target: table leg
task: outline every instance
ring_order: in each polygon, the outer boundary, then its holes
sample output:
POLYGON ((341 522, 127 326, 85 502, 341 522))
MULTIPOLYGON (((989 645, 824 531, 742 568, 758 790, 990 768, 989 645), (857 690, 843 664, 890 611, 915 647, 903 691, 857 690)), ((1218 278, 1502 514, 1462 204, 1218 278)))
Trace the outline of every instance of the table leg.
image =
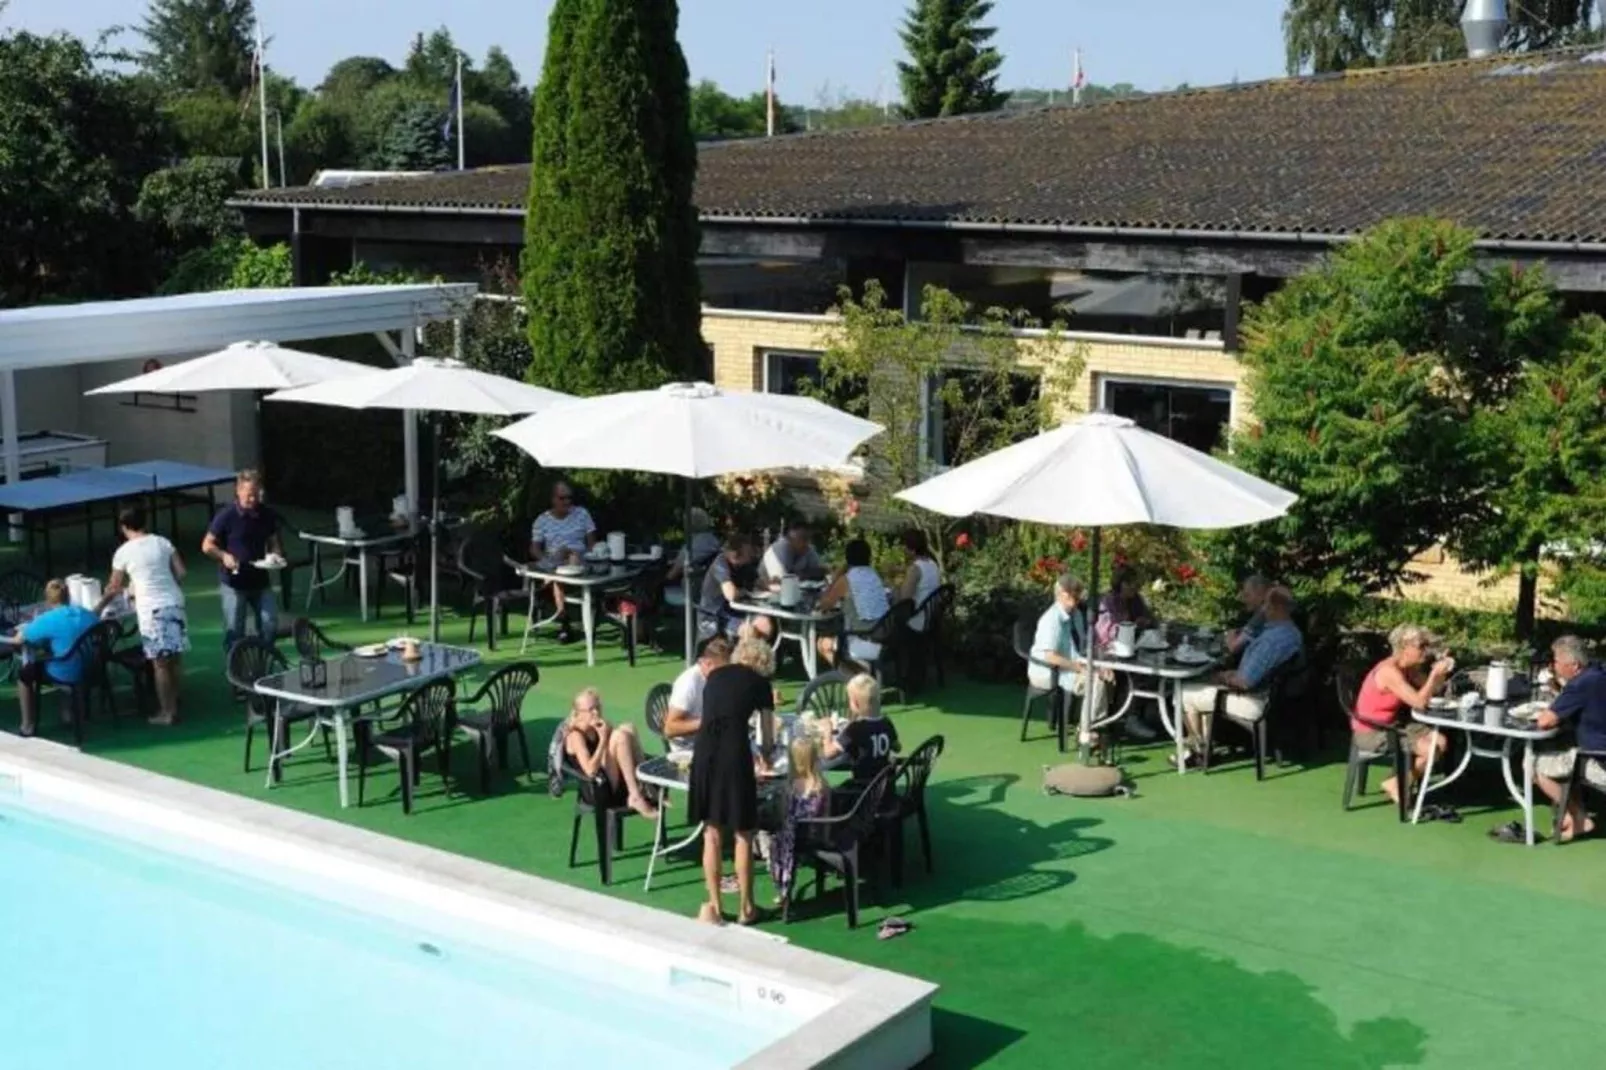
POLYGON ((536 616, 538 585, 531 581, 527 581, 529 585, 529 601, 525 625, 520 650, 521 655, 525 652, 532 629, 536 626, 536 616))
POLYGON ((369 611, 368 600, 369 594, 368 555, 365 550, 358 550, 359 592, 361 619, 365 622, 369 620, 369 611))
POLYGON ((818 674, 818 625, 812 621, 802 621, 800 628, 800 636, 801 656, 808 678, 812 681, 818 674))
MULTIPOLYGON (((278 741, 273 722, 268 723, 270 755, 267 772, 266 787, 271 789, 275 783, 275 774, 282 761, 298 751, 310 745, 317 737, 320 728, 319 719, 313 718, 310 723, 311 729, 302 741, 281 751, 277 750, 278 741)), ((276 700, 276 709, 282 704, 282 700, 276 700)))
MULTIPOLYGON (((1430 749, 1427 757, 1422 780, 1418 788, 1417 798, 1413 810, 1412 825, 1418 824, 1423 809, 1426 797, 1430 789, 1434 767, 1437 755, 1438 731, 1430 734, 1430 749)), ((1406 768, 1408 773, 1413 763, 1407 755, 1406 768)), ((1399 784, 1396 790, 1407 790, 1407 785, 1399 784)), ((1400 743, 1404 743, 1403 738, 1400 743)))
POLYGON ((1173 680, 1162 680, 1156 696, 1157 707, 1164 726, 1173 736, 1176 750, 1176 765, 1179 775, 1186 775, 1186 723, 1182 705, 1182 681, 1178 679, 1173 680), (1171 700, 1166 696, 1169 689, 1172 693, 1171 700), (1175 718, 1172 714, 1174 700, 1175 718))
POLYGON ((588 667, 595 666, 595 650, 593 593, 594 589, 591 585, 581 587, 582 593, 581 605, 582 619, 582 625, 585 639, 587 663, 588 667))
POLYGON ((311 612, 314 594, 320 585, 321 571, 321 544, 312 543, 312 576, 308 588, 304 612, 311 612))
POLYGON ((333 717, 336 740, 336 754, 339 798, 341 809, 348 808, 349 802, 347 776, 348 760, 346 730, 346 710, 336 710, 333 717))
POLYGON ((652 878, 656 860, 662 847, 664 838, 667 812, 668 808, 665 804, 667 800, 667 793, 660 793, 653 845, 649 857, 644 886, 644 891, 650 891, 652 878))
MULTIPOLYGON (((1526 845, 1532 847, 1535 843, 1535 836, 1533 803, 1534 769, 1535 759, 1531 740, 1524 740, 1523 773, 1523 805, 1526 835, 1526 845)), ((1577 775, 1582 776, 1584 769, 1580 768, 1577 775)))

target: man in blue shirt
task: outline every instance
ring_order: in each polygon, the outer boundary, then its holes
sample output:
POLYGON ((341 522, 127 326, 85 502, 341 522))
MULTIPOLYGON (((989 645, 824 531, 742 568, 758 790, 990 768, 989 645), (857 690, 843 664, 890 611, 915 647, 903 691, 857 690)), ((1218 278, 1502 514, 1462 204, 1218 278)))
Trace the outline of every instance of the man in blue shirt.
MULTIPOLYGON (((1066 573, 1057 579, 1054 589, 1055 602, 1039 617, 1030 653, 1033 660, 1028 664, 1028 680, 1035 689, 1050 690, 1055 684, 1064 695, 1084 696, 1088 687, 1084 650, 1088 644, 1088 621, 1084 586, 1081 579, 1066 573)), ((1101 716, 1107 705, 1110 689, 1102 686, 1099 690, 1099 709, 1093 719, 1101 716)), ((1062 696, 1056 696, 1056 715, 1060 704, 1066 701, 1062 696)))
POLYGON ((1292 619, 1293 597, 1285 587, 1273 587, 1266 594, 1262 610, 1265 625, 1247 645, 1237 669, 1216 674, 1210 681, 1185 686, 1181 694, 1191 751, 1190 762, 1202 748, 1203 718, 1214 714, 1218 695, 1224 688, 1227 693, 1223 709, 1229 719, 1250 726, 1265 715, 1266 689, 1275 670, 1297 657, 1303 650, 1302 636, 1292 619))
MULTIPOLYGON (((1534 784, 1555 804, 1561 803, 1566 781, 1580 775, 1591 785, 1606 791, 1606 769, 1598 759, 1584 758, 1579 766, 1578 750, 1606 751, 1606 670, 1591 662, 1585 644, 1576 636, 1564 636, 1552 643, 1553 671, 1564 687, 1534 722, 1541 730, 1565 726, 1571 731, 1536 746, 1534 784)), ((1584 814, 1581 791, 1574 792, 1558 832, 1562 843, 1594 831, 1594 823, 1584 814)), ((1518 822, 1519 843, 1526 840, 1518 822)))
POLYGON ((47 654, 48 661, 36 660, 23 665, 19 673, 19 702, 21 709, 20 735, 33 736, 37 729, 38 687, 46 682, 67 685, 77 684, 83 677, 82 657, 64 658, 83 635, 99 622, 99 618, 88 610, 69 604, 66 584, 53 578, 45 586, 46 611, 4 639, 15 646, 29 646, 39 648, 47 654))
POLYGON ((220 597, 225 626, 224 637, 226 650, 245 635, 247 620, 255 620, 258 636, 271 644, 277 639, 277 608, 269 583, 269 574, 253 564, 271 554, 282 555, 278 516, 262 504, 262 479, 256 471, 247 468, 237 476, 235 500, 220 510, 211 522, 202 545, 202 553, 219 563, 220 597))

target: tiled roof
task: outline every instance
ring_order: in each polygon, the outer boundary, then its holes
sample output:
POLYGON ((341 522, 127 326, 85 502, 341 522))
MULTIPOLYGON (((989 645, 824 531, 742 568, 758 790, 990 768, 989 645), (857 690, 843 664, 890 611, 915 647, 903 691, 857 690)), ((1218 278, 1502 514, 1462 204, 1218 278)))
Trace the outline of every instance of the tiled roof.
MULTIPOLYGON (((1453 219, 1494 240, 1606 241, 1606 51, 1579 50, 1273 81, 1103 103, 705 145, 695 195, 703 217, 1018 224, 1253 233, 1349 234, 1391 216, 1427 214, 1453 219)), ((241 204, 419 207, 520 211, 524 204, 529 168, 517 166, 385 181, 343 189, 290 189, 243 194, 241 204)))

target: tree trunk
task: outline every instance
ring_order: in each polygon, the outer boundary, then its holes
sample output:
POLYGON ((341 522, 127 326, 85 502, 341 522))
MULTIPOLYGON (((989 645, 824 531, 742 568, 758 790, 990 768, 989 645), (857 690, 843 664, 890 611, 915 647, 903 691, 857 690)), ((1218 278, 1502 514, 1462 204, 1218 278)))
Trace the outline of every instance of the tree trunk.
POLYGON ((1541 543, 1535 540, 1526 548, 1521 569, 1515 619, 1515 635, 1520 642, 1532 638, 1535 624, 1541 543))

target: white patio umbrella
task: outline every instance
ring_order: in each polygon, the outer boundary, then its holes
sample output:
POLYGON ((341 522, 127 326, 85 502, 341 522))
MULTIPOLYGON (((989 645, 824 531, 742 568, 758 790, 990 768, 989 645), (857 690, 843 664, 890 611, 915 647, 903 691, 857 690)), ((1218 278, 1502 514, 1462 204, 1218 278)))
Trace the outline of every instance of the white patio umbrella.
POLYGON ((360 410, 381 409, 431 413, 432 473, 434 488, 429 522, 431 538, 431 640, 439 638, 438 591, 439 433, 434 415, 445 412, 472 415, 513 417, 530 414, 573 399, 568 395, 470 368, 459 361, 417 357, 412 363, 363 377, 330 381, 268 395, 268 401, 290 401, 360 410))
POLYGON ((274 391, 378 373, 380 369, 366 365, 286 348, 272 342, 249 341, 232 344, 221 350, 87 391, 89 396, 134 393, 162 393, 187 394, 232 390, 274 391))
MULTIPOLYGON (((1128 419, 1101 412, 1090 414, 949 471, 896 495, 907 502, 951 517, 983 514, 1050 525, 1092 527, 1092 608, 1097 613, 1101 528, 1110 525, 1144 523, 1191 529, 1221 529, 1248 525, 1280 517, 1298 500, 1296 495, 1196 450, 1139 427, 1128 419)), ((1083 709, 1084 726, 1096 692, 1098 674, 1092 674, 1083 709)), ((1060 747, 1065 748, 1065 717, 1060 720, 1060 747)))
MULTIPOLYGON (((656 389, 585 398, 547 409, 494 433, 534 456, 543 466, 641 471, 680 476, 686 479, 686 509, 690 531, 691 480, 761 470, 827 468, 844 464, 861 444, 883 430, 879 425, 840 411, 814 399, 754 392, 728 392, 706 383, 676 383, 656 389)), ((687 663, 693 659, 693 600, 688 569, 683 575, 687 663)))

